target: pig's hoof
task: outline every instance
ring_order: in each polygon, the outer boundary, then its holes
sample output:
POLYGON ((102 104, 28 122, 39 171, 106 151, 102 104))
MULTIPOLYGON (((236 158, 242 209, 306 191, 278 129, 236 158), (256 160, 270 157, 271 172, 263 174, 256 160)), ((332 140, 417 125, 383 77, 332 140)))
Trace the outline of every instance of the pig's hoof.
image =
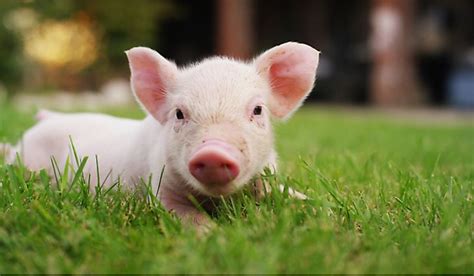
POLYGON ((7 144, 0 143, 0 157, 5 158, 9 156, 11 151, 11 145, 7 144))
MULTIPOLYGON (((288 187, 288 193, 289 197, 300 200, 308 200, 309 198, 308 196, 292 188, 288 187)), ((279 188, 280 192, 284 192, 285 190, 285 186, 281 184, 280 183, 279 188)))

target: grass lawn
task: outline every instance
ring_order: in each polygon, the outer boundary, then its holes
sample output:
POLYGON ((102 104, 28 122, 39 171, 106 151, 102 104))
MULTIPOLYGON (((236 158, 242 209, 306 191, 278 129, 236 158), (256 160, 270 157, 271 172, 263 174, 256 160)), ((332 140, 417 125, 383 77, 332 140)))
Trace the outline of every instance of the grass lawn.
MULTIPOLYGON (((215 218, 217 226, 206 235, 199 235, 191 229, 181 227, 180 223, 162 209, 156 201, 149 201, 137 195, 111 191, 91 195, 80 188, 83 183, 79 178, 71 189, 65 184, 61 190, 50 186, 51 180, 44 174, 27 172, 20 166, 0 165, 0 273, 89 273, 124 273, 131 272, 152 273, 218 273, 222 272, 265 273, 474 273, 474 186, 474 125, 470 123, 419 123, 389 119, 375 114, 356 114, 306 106, 287 123, 276 126, 277 145, 281 158, 278 180, 304 190, 312 199, 308 201, 294 201, 283 193, 275 193, 257 205, 246 194, 225 202, 215 218)), ((0 105, 0 141, 15 141, 33 122, 31 114, 19 112, 5 105, 0 105)), ((137 118, 143 115, 137 110, 128 111, 124 109, 110 113, 137 118)))

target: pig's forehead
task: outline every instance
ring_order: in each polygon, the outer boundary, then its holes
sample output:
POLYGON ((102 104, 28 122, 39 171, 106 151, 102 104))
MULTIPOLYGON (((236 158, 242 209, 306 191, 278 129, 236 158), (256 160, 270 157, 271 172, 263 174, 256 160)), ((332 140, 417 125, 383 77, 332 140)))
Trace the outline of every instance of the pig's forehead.
POLYGON ((256 70, 252 65, 223 58, 214 58, 181 70, 175 89, 179 96, 194 101, 198 100, 215 101, 222 102, 222 100, 231 101, 235 104, 248 101, 257 96, 266 98, 268 91, 268 84, 258 75, 256 70))

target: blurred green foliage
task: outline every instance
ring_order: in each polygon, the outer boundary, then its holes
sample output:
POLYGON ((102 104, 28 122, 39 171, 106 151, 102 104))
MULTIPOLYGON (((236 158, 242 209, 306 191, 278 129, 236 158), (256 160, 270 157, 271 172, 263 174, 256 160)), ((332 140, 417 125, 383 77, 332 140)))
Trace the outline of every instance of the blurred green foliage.
POLYGON ((4 22, 5 16, 10 11, 18 5, 16 1, 0 1, 0 17, 2 20, 0 27, 0 85, 10 86, 11 84, 19 82, 21 77, 21 61, 20 57, 21 51, 21 44, 18 36, 12 32, 7 29, 4 22))
POLYGON ((85 17, 93 24, 95 32, 99 40, 99 50, 101 54, 98 60, 85 71, 92 71, 97 75, 113 75, 119 73, 117 68, 127 68, 122 66, 118 67, 114 65, 124 64, 124 51, 134 46, 141 45, 155 47, 159 46, 159 26, 163 19, 176 16, 178 12, 176 5, 170 0, 162 0, 158 1, 148 0, 133 1, 123 0, 49 0, 45 1, 33 0, 1 0, 0 5, 0 58, 0 83, 6 86, 10 90, 21 85, 22 74, 26 65, 22 49, 22 33, 9 26, 8 18, 11 14, 20 9, 26 9, 33 10, 39 23, 49 19, 56 20, 66 20, 80 16, 85 17))

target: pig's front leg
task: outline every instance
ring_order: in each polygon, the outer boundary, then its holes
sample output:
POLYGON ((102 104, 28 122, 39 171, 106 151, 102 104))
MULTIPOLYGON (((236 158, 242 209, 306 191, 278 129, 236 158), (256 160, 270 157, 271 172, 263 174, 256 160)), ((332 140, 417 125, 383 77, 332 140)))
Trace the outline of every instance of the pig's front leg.
MULTIPOLYGON (((160 200, 165 208, 169 211, 177 215, 184 223, 199 227, 200 228, 205 228, 211 225, 212 223, 207 213, 198 209, 198 207, 189 199, 192 195, 188 192, 176 191, 174 188, 166 187, 161 187, 159 195, 160 200)), ((197 198, 198 204, 201 199, 197 198)))

